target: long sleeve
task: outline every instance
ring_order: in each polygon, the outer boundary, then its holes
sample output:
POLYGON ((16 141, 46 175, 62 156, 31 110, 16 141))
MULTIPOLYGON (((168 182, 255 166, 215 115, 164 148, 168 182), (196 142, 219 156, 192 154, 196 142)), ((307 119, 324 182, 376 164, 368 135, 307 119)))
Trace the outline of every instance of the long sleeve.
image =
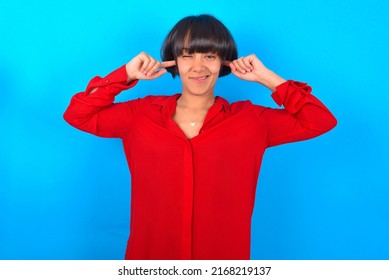
POLYGON ((139 105, 139 100, 135 100, 121 103, 113 103, 116 96, 122 91, 130 88, 136 85, 137 80, 127 83, 127 75, 124 65, 103 78, 96 76, 90 81, 85 91, 75 94, 72 98, 70 103, 63 116, 66 121, 77 129, 103 137, 121 137, 126 133, 132 118, 136 112, 139 105), (91 93, 94 88, 98 88, 95 92, 91 93))
POLYGON ((266 108, 258 106, 257 111, 262 119, 263 118, 268 125, 268 147, 272 146, 309 139, 318 136, 327 132, 336 126, 337 121, 330 111, 326 108, 324 104, 311 94, 311 87, 305 83, 289 80, 277 87, 271 96, 277 104, 285 108, 279 109, 266 108))

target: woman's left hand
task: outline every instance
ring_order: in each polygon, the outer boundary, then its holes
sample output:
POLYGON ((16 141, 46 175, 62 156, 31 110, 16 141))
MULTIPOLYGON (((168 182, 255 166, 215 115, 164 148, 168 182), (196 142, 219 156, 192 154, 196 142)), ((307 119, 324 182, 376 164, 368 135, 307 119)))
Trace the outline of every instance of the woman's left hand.
POLYGON ((264 64, 259 60, 255 54, 253 54, 231 61, 226 61, 222 64, 231 68, 231 73, 243 80, 251 81, 260 83, 267 87, 274 92, 276 86, 286 81, 264 66, 264 64))

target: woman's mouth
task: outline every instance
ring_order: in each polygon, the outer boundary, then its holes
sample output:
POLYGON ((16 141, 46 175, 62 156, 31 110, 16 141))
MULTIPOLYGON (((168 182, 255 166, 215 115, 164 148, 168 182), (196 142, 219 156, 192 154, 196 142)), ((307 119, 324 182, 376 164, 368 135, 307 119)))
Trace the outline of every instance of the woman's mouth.
POLYGON ((200 83, 205 81, 209 76, 210 75, 204 75, 202 76, 194 77, 190 77, 188 78, 196 82, 200 83))

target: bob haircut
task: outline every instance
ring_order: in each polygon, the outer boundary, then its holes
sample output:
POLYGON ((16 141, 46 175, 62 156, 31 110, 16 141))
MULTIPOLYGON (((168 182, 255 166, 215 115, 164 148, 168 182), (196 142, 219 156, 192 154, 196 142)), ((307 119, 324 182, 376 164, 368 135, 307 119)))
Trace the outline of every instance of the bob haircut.
MULTIPOLYGON (((181 56, 184 49, 190 54, 197 52, 200 53, 215 53, 220 57, 221 61, 231 61, 237 59, 237 48, 234 40, 230 32, 222 22, 210 15, 203 14, 203 15, 185 17, 178 22, 168 34, 161 48, 161 56, 163 61, 177 60, 177 57, 181 56)), ((222 65, 219 73, 219 77, 228 75, 231 71, 230 67, 222 65)), ((167 68, 167 71, 172 74, 173 79, 177 75, 179 75, 177 66, 167 68)))

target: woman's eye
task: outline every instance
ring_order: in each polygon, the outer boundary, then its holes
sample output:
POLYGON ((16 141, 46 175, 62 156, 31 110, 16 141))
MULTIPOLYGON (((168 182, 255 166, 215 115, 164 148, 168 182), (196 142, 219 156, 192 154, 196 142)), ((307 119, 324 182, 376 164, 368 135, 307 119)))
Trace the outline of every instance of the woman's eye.
POLYGON ((213 60, 217 57, 214 55, 208 55, 207 54, 206 59, 211 60, 213 60))

